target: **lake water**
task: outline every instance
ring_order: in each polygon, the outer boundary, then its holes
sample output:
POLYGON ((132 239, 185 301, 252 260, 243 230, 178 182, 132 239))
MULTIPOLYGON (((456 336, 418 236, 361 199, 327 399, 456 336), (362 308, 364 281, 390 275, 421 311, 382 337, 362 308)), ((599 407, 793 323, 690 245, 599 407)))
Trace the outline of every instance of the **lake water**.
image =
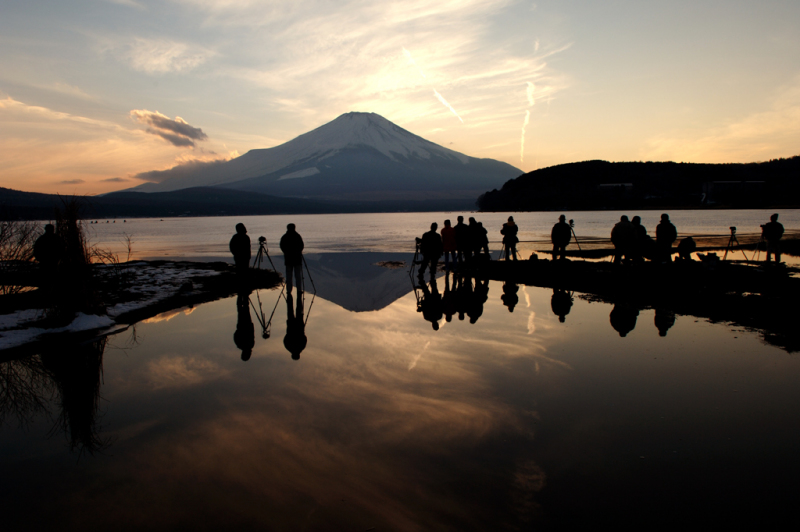
MULTIPOLYGON (((307 253, 354 252, 414 252, 414 238, 429 230, 431 222, 437 222, 441 228, 445 219, 450 219, 455 224, 457 215, 475 216, 489 232, 492 250, 500 250, 500 230, 509 213, 443 213, 412 213, 321 215, 294 215, 196 218, 136 219, 88 225, 90 240, 101 247, 111 249, 125 258, 125 235, 132 236, 134 258, 193 258, 205 260, 212 258, 229 258, 228 243, 237 223, 244 223, 254 244, 261 235, 266 236, 270 254, 280 254, 277 244, 288 223, 295 223, 305 242, 307 253)), ((760 225, 766 223, 774 211, 758 210, 730 210, 698 211, 685 210, 670 212, 671 219, 680 233, 730 235, 729 226, 737 226, 739 233, 760 233, 760 225)), ((635 213, 612 211, 564 212, 568 219, 574 219, 576 236, 608 238, 612 228, 622 214, 640 215, 644 225, 653 236, 661 214, 658 210, 635 213)), ((513 213, 520 230, 518 236, 521 241, 549 240, 550 232, 560 213, 551 212, 513 213)), ((780 210, 780 220, 788 230, 800 228, 800 209, 780 210)), ((523 242, 519 247, 521 251, 534 248, 523 242)))
MULTIPOLYGON (((318 291, 287 301, 275 290, 264 290, 162 315, 99 343, 80 346, 68 343, 28 358, 0 363, 0 498, 5 530, 50 528, 62 530, 220 529, 311 530, 523 530, 568 524, 639 523, 649 528, 750 523, 762 526, 798 520, 793 509, 800 466, 800 358, 763 342, 757 334, 732 326, 663 311, 600 303, 549 289, 440 277, 434 286, 450 319, 426 304, 431 293, 414 288, 406 271, 375 266, 379 260, 407 259, 414 237, 446 214, 259 217, 243 220, 251 232, 276 242, 286 221, 294 221, 307 241, 309 270, 318 291), (275 308, 266 339, 259 318, 268 319, 275 308)), ((236 218, 125 221, 143 256, 223 257, 236 218)), ((720 211, 672 214, 680 231, 693 232, 763 223, 770 213, 720 211)), ((535 235, 548 234, 554 214, 515 214, 521 226, 535 235)), ((587 213, 568 214, 580 228, 597 225, 596 234, 604 237, 618 213, 594 222, 587 213)), ((488 227, 501 224, 506 215, 478 215, 488 227)), ((96 236, 111 242, 117 234, 98 223, 96 236)), ((780 214, 786 227, 797 227, 794 211, 780 214)), ((644 224, 653 229, 658 213, 644 224)))

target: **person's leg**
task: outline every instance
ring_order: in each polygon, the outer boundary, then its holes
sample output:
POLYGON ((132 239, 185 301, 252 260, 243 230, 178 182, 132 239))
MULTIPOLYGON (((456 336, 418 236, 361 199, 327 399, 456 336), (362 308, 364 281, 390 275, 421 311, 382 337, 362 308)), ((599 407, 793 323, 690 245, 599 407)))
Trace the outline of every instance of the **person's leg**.
POLYGON ((299 292, 305 291, 304 290, 303 276, 302 269, 302 263, 294 266, 294 270, 295 284, 299 292))
POLYGON ((291 293, 293 288, 292 279, 293 266, 286 264, 286 278, 287 293, 291 293))

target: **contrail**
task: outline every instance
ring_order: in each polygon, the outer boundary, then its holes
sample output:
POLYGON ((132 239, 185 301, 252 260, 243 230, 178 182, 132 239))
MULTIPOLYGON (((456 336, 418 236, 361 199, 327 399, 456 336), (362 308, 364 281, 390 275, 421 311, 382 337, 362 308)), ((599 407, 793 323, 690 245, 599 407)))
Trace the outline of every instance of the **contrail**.
POLYGON ((461 119, 461 118, 455 110, 441 95, 436 89, 434 89, 434 93, 438 100, 445 106, 463 123, 463 119, 461 119))
POLYGON ((530 106, 533 106, 535 103, 534 97, 535 85, 531 82, 527 82, 527 98, 530 106))
POLYGON ((521 144, 520 159, 521 165, 524 161, 524 154, 525 138, 525 134, 526 128, 529 123, 530 115, 530 111, 526 109, 526 113, 524 121, 521 132, 521 144))
POLYGON ((403 47, 403 52, 405 56, 411 64, 417 68, 422 77, 426 79, 425 75, 421 69, 417 64, 408 50, 403 47))

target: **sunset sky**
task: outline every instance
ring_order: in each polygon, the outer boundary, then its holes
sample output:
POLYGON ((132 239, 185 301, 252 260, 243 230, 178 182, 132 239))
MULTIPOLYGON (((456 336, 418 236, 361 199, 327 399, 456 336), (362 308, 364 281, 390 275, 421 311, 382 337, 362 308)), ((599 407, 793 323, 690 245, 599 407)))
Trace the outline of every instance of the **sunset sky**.
POLYGON ((0 186, 35 192, 93 194, 139 185, 137 174, 192 162, 234 157, 251 149, 276 146, 350 111, 375 112, 417 135, 470 156, 500 159, 526 171, 561 163, 592 159, 706 162, 747 162, 800 155, 800 1, 573 0, 527 2, 500 0, 307 1, 229 0, 110 0, 32 1, 0 0, 0 186))

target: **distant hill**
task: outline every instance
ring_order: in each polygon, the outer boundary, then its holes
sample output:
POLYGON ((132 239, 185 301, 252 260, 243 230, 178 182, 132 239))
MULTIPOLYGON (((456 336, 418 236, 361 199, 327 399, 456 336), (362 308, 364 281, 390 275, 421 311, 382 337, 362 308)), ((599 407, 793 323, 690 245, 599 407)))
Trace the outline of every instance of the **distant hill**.
POLYGON ((436 144, 409 132, 377 114, 352 112, 342 115, 330 122, 281 145, 267 149, 255 149, 231 161, 178 167, 160 172, 151 172, 150 177, 161 182, 144 184, 129 190, 140 192, 162 192, 200 186, 212 186, 286 197, 300 197, 317 200, 356 201, 412 201, 446 199, 473 199, 486 189, 501 186, 505 181, 522 173, 519 169, 501 161, 474 158, 436 144))
MULTIPOLYGON (((416 212, 450 210, 468 210, 474 207, 474 199, 412 201, 390 200, 379 202, 328 202, 291 198, 284 198, 257 193, 212 187, 197 187, 188 189, 160 193, 120 192, 99 196, 78 196, 85 206, 83 217, 88 218, 115 218, 241 215, 296 214, 365 212, 392 212, 411 211, 416 212)), ((18 191, 10 189, 0 188, 0 219, 45 220, 54 219, 54 209, 72 196, 62 196, 18 191)))
POLYGON ((701 164, 665 162, 624 162, 590 161, 566 164, 536 170, 506 182, 502 187, 485 193, 478 198, 479 210, 487 211, 598 210, 632 208, 743 208, 800 207, 800 155, 786 159, 778 159, 760 163, 701 164))

